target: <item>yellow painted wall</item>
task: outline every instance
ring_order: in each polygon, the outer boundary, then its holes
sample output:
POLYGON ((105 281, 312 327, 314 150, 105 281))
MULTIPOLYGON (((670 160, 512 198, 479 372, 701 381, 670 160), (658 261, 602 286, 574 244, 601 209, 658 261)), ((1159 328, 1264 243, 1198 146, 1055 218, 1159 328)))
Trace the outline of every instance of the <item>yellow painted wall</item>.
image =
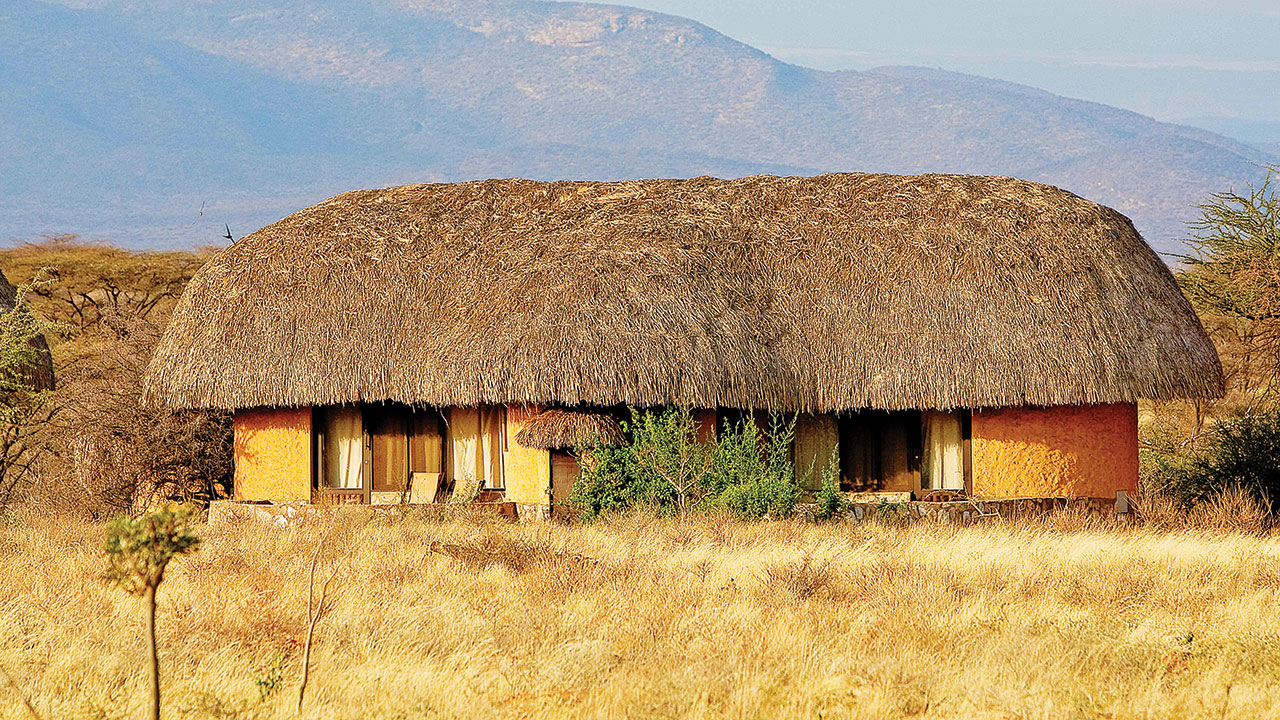
POLYGON ((821 488, 821 474, 838 445, 838 431, 836 417, 830 414, 816 415, 801 414, 797 417, 794 444, 794 460, 797 479, 805 490, 816 491, 821 488))
POLYGON ((506 497, 509 502, 550 505, 551 461, 549 450, 527 448, 516 442, 515 438, 527 421, 543 409, 537 406, 522 406, 512 405, 507 408, 504 465, 506 497))
POLYGON ((1026 497, 1030 496, 1113 497, 1118 490, 1136 492, 1138 479, 1137 408, 1134 403, 1108 405, 974 410, 972 417, 972 450, 973 494, 982 497, 1026 497))
POLYGON ((234 496, 236 500, 309 501, 311 496, 311 460, 312 412, 310 408, 238 410, 234 416, 234 441, 235 463, 234 496))

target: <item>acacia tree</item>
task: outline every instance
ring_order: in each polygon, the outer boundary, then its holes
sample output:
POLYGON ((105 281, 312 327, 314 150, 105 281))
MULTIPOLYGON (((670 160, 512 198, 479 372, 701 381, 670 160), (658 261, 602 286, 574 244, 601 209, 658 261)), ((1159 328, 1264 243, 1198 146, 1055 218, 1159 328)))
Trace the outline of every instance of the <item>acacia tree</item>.
POLYGON ((144 402, 142 387, 147 365, 159 336, 159 329, 147 321, 112 312, 103 319, 103 340, 94 356, 78 366, 66 390, 66 445, 73 460, 76 485, 108 512, 144 509, 155 503, 170 500, 203 504, 228 492, 233 474, 231 416, 225 412, 206 410, 173 410, 144 402))
POLYGON ((8 505, 18 490, 32 478, 46 448, 43 443, 51 422, 60 409, 50 392, 53 382, 52 367, 44 337, 60 329, 30 308, 27 298, 33 287, 26 283, 15 289, 0 275, 0 303, 6 307, 0 313, 0 506, 8 505))
POLYGON ((1200 208, 1202 217, 1193 224, 1192 255, 1181 257, 1184 267, 1177 279, 1219 344, 1230 385, 1250 408, 1274 400, 1280 387, 1280 190, 1280 168, 1270 168, 1265 181, 1242 194, 1232 191, 1216 194, 1200 208))
POLYGON ((195 510, 190 506, 170 507, 135 518, 124 515, 118 516, 108 524, 104 548, 109 562, 104 578, 127 592, 144 600, 144 623, 148 653, 150 716, 153 720, 159 720, 161 694, 155 625, 156 613, 156 594, 169 563, 175 556, 195 552, 201 539, 193 533, 190 526, 195 510))
POLYGON ((0 255, 6 269, 17 281, 32 277, 43 270, 50 274, 54 282, 42 284, 34 293, 41 311, 54 320, 66 323, 81 331, 97 330, 108 315, 118 313, 143 319, 152 319, 167 312, 194 274, 208 257, 208 251, 137 251, 84 240, 75 235, 59 235, 1 250, 0 255))

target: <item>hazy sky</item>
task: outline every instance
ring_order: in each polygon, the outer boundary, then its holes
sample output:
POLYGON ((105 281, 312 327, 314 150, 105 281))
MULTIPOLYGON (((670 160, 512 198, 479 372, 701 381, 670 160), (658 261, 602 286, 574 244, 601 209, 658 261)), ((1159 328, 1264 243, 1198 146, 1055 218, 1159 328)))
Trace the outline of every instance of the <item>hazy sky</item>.
POLYGON ((1160 119, 1201 125, 1251 141, 1280 143, 1280 0, 1083 0, 982 0, 963 2, 898 0, 620 0, 627 4, 692 18, 787 61, 827 69, 862 69, 889 64, 923 65, 1022 82, 1054 92, 1136 110, 1160 119))

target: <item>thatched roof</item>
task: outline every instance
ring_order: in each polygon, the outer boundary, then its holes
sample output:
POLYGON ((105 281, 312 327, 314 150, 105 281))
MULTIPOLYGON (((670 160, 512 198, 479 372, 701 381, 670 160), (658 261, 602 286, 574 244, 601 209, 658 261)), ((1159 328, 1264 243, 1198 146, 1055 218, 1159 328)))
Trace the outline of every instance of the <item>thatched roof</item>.
POLYGON ((547 409, 529 419, 515 437, 517 443, 525 447, 539 449, 555 449, 581 447, 597 441, 607 444, 619 443, 624 437, 620 423, 611 415, 606 413, 555 409, 547 409))
POLYGON ((180 407, 290 406, 383 400, 448 405, 515 402, 559 405, 672 404, 820 411, 860 408, 933 408, 1094 403, 1218 395, 1223 383, 1217 354, 1167 268, 1121 214, 1052 187, 1005 177, 834 174, 815 177, 661 180, 602 183, 506 180, 420 185, 345 193, 263 228, 221 251, 198 272, 178 304, 149 369, 148 397, 180 407))
MULTIPOLYGON (((30 344, 35 350, 35 362, 27 366, 22 373, 30 386, 38 390, 51 390, 55 388, 55 379, 51 352, 46 339, 43 335, 38 335, 30 340, 30 344)), ((0 315, 10 312, 18 305, 18 290, 0 271, 0 315)))

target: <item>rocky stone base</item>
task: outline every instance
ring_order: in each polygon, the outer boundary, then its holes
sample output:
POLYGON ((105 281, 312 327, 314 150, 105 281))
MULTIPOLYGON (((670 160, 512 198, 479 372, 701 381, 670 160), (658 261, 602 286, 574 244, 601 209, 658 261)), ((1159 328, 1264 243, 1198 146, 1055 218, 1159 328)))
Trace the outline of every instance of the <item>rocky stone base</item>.
POLYGON ((1126 521, 1131 514, 1127 496, 1120 494, 1115 498, 1020 498, 984 500, 980 499, 950 499, 945 501, 871 502, 855 501, 846 519, 853 522, 876 521, 929 521, 965 524, 995 519, 1041 519, 1051 514, 1069 512, 1108 521, 1126 521))
MULTIPOLYGON (((268 503, 224 500, 210 503, 207 521, 212 525, 254 521, 285 527, 313 522, 326 523, 334 513, 371 518, 376 517, 398 518, 403 517, 419 517, 429 519, 442 519, 461 510, 464 506, 445 503, 369 505, 361 504, 338 504, 299 502, 268 503)), ((518 508, 514 502, 475 502, 465 507, 490 511, 499 516, 513 519, 517 518, 518 508)))
MULTIPOLYGON (((852 506, 845 519, 850 522, 884 521, 899 522, 927 521, 966 524, 997 519, 1041 519, 1051 514, 1069 512, 1108 521, 1127 521, 1131 515, 1127 496, 1121 493, 1115 498, 1021 498, 990 500, 974 499, 949 499, 942 501, 900 501, 885 497, 854 497, 852 506)), ((209 522, 214 525, 252 520, 284 527, 311 522, 326 522, 334 512, 372 517, 420 517, 430 519, 442 519, 463 507, 446 503, 377 505, 319 504, 304 502, 263 503, 238 501, 215 501, 209 506, 209 522)), ((468 506, 491 511, 502 517, 523 521, 544 521, 552 519, 552 510, 548 505, 505 502, 476 502, 468 506)), ((805 504, 798 509, 802 516, 813 517, 817 505, 805 504)))

